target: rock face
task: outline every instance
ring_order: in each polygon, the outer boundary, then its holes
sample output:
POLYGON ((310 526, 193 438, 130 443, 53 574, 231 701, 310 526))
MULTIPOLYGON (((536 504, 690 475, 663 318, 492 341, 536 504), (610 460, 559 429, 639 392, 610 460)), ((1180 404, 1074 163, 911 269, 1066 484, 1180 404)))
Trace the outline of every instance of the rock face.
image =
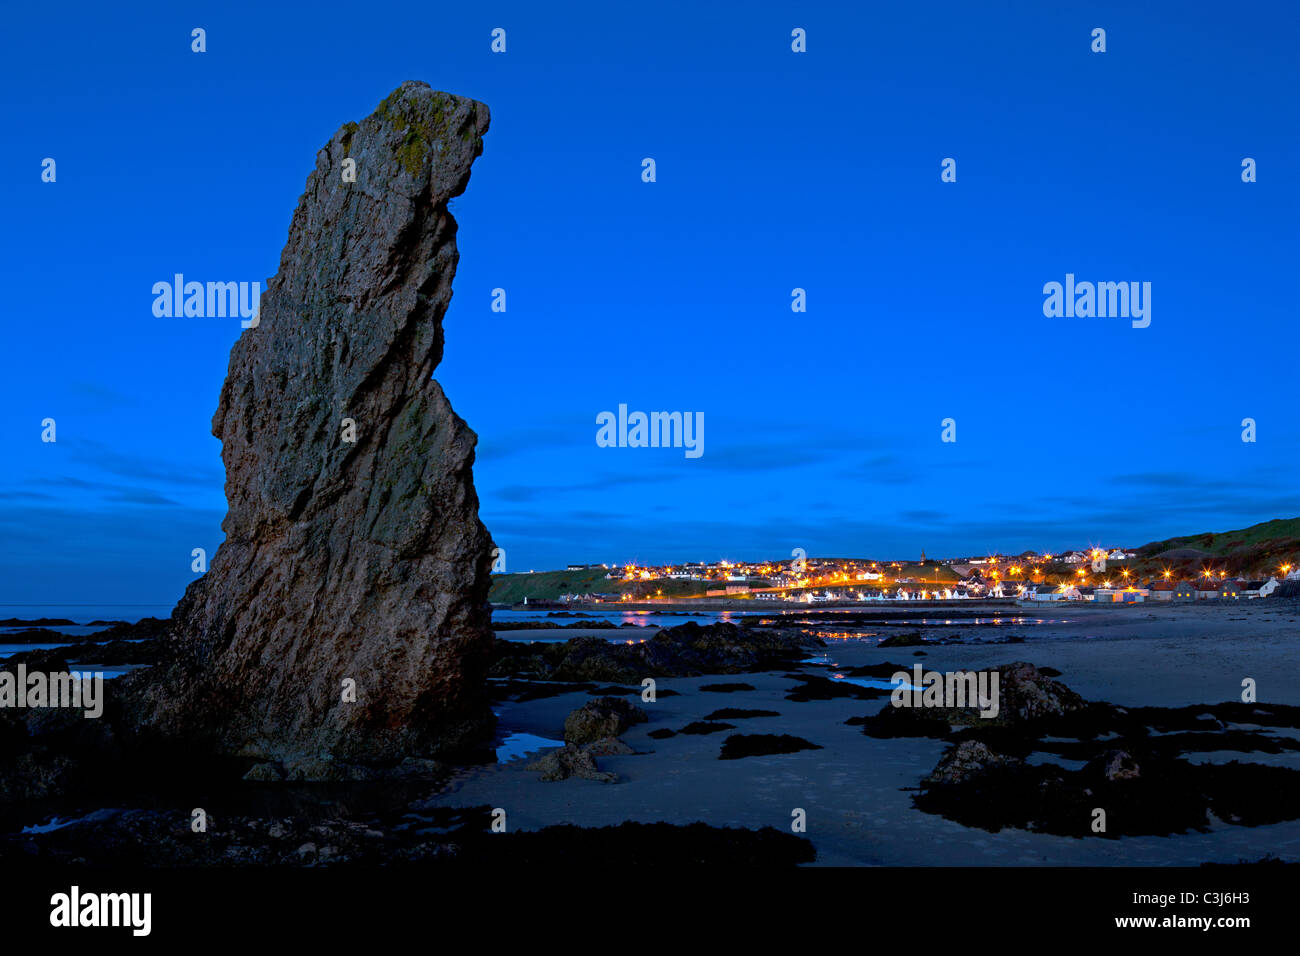
POLYGON ((488 108, 480 103, 407 81, 361 123, 347 123, 319 152, 292 220, 280 266, 262 298, 259 321, 237 339, 212 425, 227 472, 225 541, 174 610, 168 662, 129 681, 126 706, 139 733, 284 765, 290 777, 334 760, 365 766, 454 753, 477 739, 492 723, 484 684, 492 645, 488 599, 491 540, 480 520, 471 474, 476 436, 455 413, 432 375, 443 354, 442 326, 459 254, 448 201, 463 192, 489 122, 488 108), (344 181, 348 158, 355 161, 355 182, 344 181), (355 681, 355 703, 344 699, 348 680, 355 681))
POLYGON ((994 753, 984 742, 967 740, 945 752, 937 766, 922 782, 924 786, 952 786, 964 784, 993 767, 1012 766, 1018 765, 1020 761, 994 753))
POLYGON ((607 738, 620 736, 634 725, 649 720, 644 710, 620 698, 601 697, 585 704, 568 715, 565 721, 564 738, 568 744, 588 744, 607 738))
POLYGON ((1001 679, 999 719, 1009 723, 1022 723, 1040 718, 1061 716, 1085 708, 1086 700, 1065 685, 1044 675, 1032 664, 1023 661, 997 668, 1001 679))
POLYGON ((573 777, 604 783, 617 783, 619 779, 617 774, 600 770, 595 761, 592 748, 567 743, 564 747, 549 752, 527 766, 526 769, 540 773, 542 782, 556 782, 573 777))

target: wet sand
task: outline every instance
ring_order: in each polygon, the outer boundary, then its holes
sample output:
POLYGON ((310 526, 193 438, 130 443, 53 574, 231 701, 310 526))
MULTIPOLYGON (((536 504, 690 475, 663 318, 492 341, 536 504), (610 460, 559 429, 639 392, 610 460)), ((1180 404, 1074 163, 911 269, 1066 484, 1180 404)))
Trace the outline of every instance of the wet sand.
MULTIPOLYGON (((630 820, 754 827, 768 825, 787 830, 796 807, 807 812, 807 832, 821 864, 1180 865, 1260 859, 1269 854, 1300 861, 1300 820, 1251 828, 1213 822, 1212 831, 1167 837, 1073 838, 1008 829, 992 834, 913 809, 910 790, 934 767, 947 744, 927 738, 873 739, 844 720, 877 712, 888 699, 793 702, 784 698, 799 683, 774 672, 723 677, 722 681, 752 683, 756 690, 716 694, 698 689, 720 677, 664 678, 657 683, 680 694, 642 705, 651 719, 623 735, 637 755, 598 758, 601 768, 618 773, 623 782, 611 784, 575 779, 545 784, 524 767, 537 755, 463 772, 430 805, 503 807, 511 829, 534 829, 559 822, 598 827, 630 820), (722 761, 718 757, 723 740, 732 733, 784 733, 806 738, 824 749, 722 761), (723 707, 775 710, 780 716, 728 720, 736 729, 703 736, 681 735, 659 741, 647 735, 655 729, 681 727, 723 707)), ((1062 671, 1058 679, 1088 699, 1127 705, 1179 706, 1240 699, 1242 678, 1255 679, 1259 701, 1300 705, 1300 603, 1264 600, 1220 606, 1055 607, 1006 611, 1017 616, 1067 618, 1069 623, 1008 629, 945 627, 926 636, 996 640, 1014 632, 1026 643, 926 646, 923 658, 911 647, 877 648, 874 640, 827 640, 828 659, 844 667, 888 661, 942 671, 988 667, 1023 660, 1062 671)), ((583 692, 519 704, 506 701, 497 707, 502 731, 562 739, 564 716, 591 698, 583 692)), ((1235 759, 1300 769, 1300 752, 1198 754, 1188 759, 1235 759)), ((805 665, 803 673, 829 675, 830 668, 805 665)), ((527 639, 521 632, 502 632, 507 640, 527 639)))

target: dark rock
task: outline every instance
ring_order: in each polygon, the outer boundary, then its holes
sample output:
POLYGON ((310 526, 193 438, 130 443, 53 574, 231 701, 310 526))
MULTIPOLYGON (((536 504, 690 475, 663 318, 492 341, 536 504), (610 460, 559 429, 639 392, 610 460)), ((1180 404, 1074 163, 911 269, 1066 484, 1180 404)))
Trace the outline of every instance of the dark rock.
POLYGON ((887 689, 866 687, 844 680, 839 680, 818 676, 800 676, 801 685, 786 695, 786 699, 795 702, 807 702, 815 700, 848 699, 869 700, 889 696, 891 691, 887 689))
POLYGON ((997 668, 1000 676, 1000 705, 996 720, 1006 723, 1023 722, 1047 716, 1060 716, 1082 708, 1087 704, 1082 697, 1061 683, 1043 674, 1033 665, 1023 661, 997 668))
POLYGON ((163 640, 171 635, 172 622, 171 618, 162 619, 147 617, 133 623, 121 622, 113 622, 108 626, 90 636, 89 640, 99 643, 134 640, 163 640))
POLYGON ((595 762, 594 755, 585 748, 567 743, 565 747, 548 752, 525 768, 529 770, 539 772, 543 782, 557 782, 573 776, 604 783, 614 783, 619 780, 616 773, 600 771, 595 762))
POLYGON ((1099 773, 1108 782, 1136 779, 1141 776, 1140 766, 1136 760, 1129 752, 1122 750, 1108 750, 1084 769, 1099 773))
POLYGON ((543 866, 548 869, 699 865, 761 867, 786 867, 815 861, 815 852, 809 840, 768 827, 757 830, 713 827, 700 823, 685 825, 628 823, 602 828, 555 826, 533 831, 491 833, 489 806, 461 809, 436 808, 420 811, 421 826, 396 826, 377 820, 227 817, 209 817, 209 829, 200 840, 191 832, 188 812, 106 809, 69 826, 47 834, 0 837, 0 863, 12 866, 88 864, 97 867, 215 866, 327 867, 353 864, 370 865, 469 868, 499 875, 503 867, 521 864, 543 866))
POLYGON ((706 721, 724 719, 739 719, 763 717, 779 717, 780 713, 770 710, 734 708, 720 708, 702 718, 706 721))
POLYGON ((620 698, 602 697, 586 703, 581 707, 571 712, 566 718, 564 728, 564 738, 567 743, 584 744, 610 737, 617 737, 634 725, 648 720, 646 713, 640 708, 620 698))
POLYGON ((937 766, 922 782, 925 786, 949 786, 967 783, 973 776, 984 773, 992 767, 1006 766, 1016 761, 1010 758, 994 753, 985 743, 968 740, 946 751, 937 766))
POLYGON ((851 725, 862 725, 864 734, 871 737, 884 739, 902 737, 944 737, 951 733, 952 727, 945 710, 937 708, 902 708, 887 704, 876 715, 850 719, 845 722, 851 725))
POLYGON ((735 729, 735 725, 722 722, 700 721, 695 721, 680 729, 679 733, 689 735, 705 735, 726 730, 735 729))
POLYGON ((613 643, 597 637, 575 638, 563 643, 521 643, 499 640, 491 673, 494 677, 526 677, 548 680, 607 682, 638 685, 645 677, 661 677, 743 673, 792 666, 811 646, 824 646, 821 641, 797 634, 741 628, 727 622, 703 626, 694 621, 659 631, 652 639, 635 643, 613 643))
POLYGON ((68 655, 78 667, 89 664, 134 665, 147 665, 157 663, 164 651, 164 647, 161 641, 154 639, 146 640, 114 640, 103 643, 89 644, 65 649, 68 655))
POLYGON ((879 642, 878 646, 883 648, 888 647, 904 647, 920 645, 927 643, 922 636, 921 631, 913 631, 890 636, 879 642))
POLYGON ((594 872, 620 871, 628 867, 665 867, 664 873, 680 873, 683 868, 731 867, 788 867, 816 861, 815 847, 805 838, 770 827, 753 830, 712 827, 699 822, 683 826, 660 822, 651 824, 628 822, 615 826, 584 828, 566 825, 499 835, 481 840, 483 854, 464 854, 467 859, 482 863, 495 873, 501 864, 555 867, 578 865, 594 872))
POLYGON ((335 780, 338 762, 385 766, 412 755, 453 754, 485 738, 493 724, 484 682, 493 643, 488 600, 491 539, 479 520, 471 473, 476 439, 431 377, 443 355, 442 327, 458 256, 449 201, 464 191, 489 120, 485 105, 408 81, 359 124, 348 123, 321 149, 291 223, 279 270, 262 297, 259 326, 244 330, 234 346, 213 424, 227 471, 225 537, 205 576, 191 584, 173 614, 167 662, 122 678, 130 722, 143 738, 324 771, 335 780), (341 182, 343 158, 356 159, 356 183, 341 182), (343 681, 356 682, 356 702, 343 701, 343 681), (345 442, 344 419, 354 422, 356 442, 345 442))
POLYGON ((754 686, 750 684, 741 682, 725 683, 715 683, 700 685, 699 690, 704 692, 723 693, 730 693, 756 690, 754 686))
POLYGON ((635 750, 625 742, 616 737, 608 737, 584 745, 584 749, 593 756, 614 756, 635 754, 635 750))
POLYGON ((819 746, 794 735, 749 735, 741 734, 731 736, 724 741, 719 759, 727 760, 755 756, 786 754, 809 749, 823 749, 819 746))

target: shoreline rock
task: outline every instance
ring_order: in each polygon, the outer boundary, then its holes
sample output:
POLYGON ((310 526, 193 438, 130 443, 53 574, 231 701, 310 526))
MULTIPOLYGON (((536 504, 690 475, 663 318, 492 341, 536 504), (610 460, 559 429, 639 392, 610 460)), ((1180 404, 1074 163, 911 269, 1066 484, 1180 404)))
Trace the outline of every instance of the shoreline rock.
POLYGON ((443 354, 442 318, 449 304, 458 255, 450 200, 464 191, 490 119, 485 105, 407 81, 362 122, 345 124, 320 151, 292 220, 278 271, 263 295, 257 327, 246 328, 233 347, 212 430, 222 443, 229 511, 222 525, 226 535, 205 576, 192 583, 174 611, 167 659, 155 669, 121 677, 125 723, 142 742, 319 769, 334 761, 371 767, 395 764, 407 756, 440 757, 466 753, 488 738, 493 724, 485 680, 492 644, 488 600, 491 539, 480 521, 471 473, 476 439, 431 377, 443 354), (355 183, 341 178, 345 159, 355 161, 355 183))

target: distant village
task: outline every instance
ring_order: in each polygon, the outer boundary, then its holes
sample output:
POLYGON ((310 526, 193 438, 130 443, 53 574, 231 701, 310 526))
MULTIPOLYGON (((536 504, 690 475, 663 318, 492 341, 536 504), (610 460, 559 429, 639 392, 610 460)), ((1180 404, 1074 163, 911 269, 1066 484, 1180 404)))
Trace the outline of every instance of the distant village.
POLYGON ((1179 602, 1255 599, 1271 596, 1284 581, 1300 581, 1300 569, 1284 563, 1268 576, 1250 580, 1205 566, 1192 577, 1166 569, 1139 578, 1128 566, 1138 554, 1122 548, 1093 548, 1052 555, 1029 551, 1016 555, 991 555, 933 560, 896 561, 796 558, 788 562, 692 562, 668 566, 569 565, 568 571, 601 570, 617 591, 563 594, 562 601, 617 602, 710 598, 748 599, 794 603, 838 603, 914 601, 1013 600, 1020 603, 1065 602, 1137 603, 1147 601, 1179 602), (685 582, 698 582, 697 588, 681 586, 685 582))

